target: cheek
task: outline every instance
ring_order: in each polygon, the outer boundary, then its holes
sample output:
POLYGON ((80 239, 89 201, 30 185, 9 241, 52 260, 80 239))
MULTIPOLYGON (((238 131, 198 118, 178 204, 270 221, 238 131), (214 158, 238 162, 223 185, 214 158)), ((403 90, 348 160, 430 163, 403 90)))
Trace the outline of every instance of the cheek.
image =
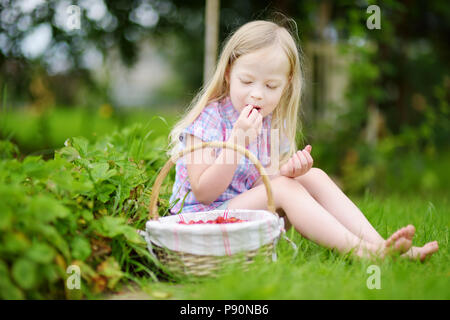
POLYGON ((281 99, 282 91, 280 90, 281 91, 274 92, 268 96, 270 96, 271 105, 272 104, 277 105, 280 99, 281 99))
POLYGON ((230 94, 236 98, 238 99, 242 99, 245 98, 246 92, 245 88, 244 88, 238 84, 232 84, 230 88, 230 94))

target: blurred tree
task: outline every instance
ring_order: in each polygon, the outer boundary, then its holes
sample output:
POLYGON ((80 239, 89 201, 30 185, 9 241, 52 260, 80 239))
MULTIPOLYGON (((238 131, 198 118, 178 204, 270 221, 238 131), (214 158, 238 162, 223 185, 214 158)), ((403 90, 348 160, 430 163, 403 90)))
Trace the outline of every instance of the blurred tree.
POLYGON ((216 63, 218 47, 218 41, 220 2, 219 0, 206 0, 205 21, 205 55, 204 59, 203 82, 205 83, 211 78, 214 72, 216 63))
MULTIPOLYGON (((202 81, 204 38, 204 22, 205 0, 89 0, 71 1, 67 0, 33 1, 24 1, 0 0, 0 61, 1 83, 7 82, 11 97, 26 99, 32 98, 29 86, 35 73, 29 71, 41 65, 50 77, 57 75, 60 80, 66 77, 72 81, 77 80, 91 87, 95 85, 89 70, 91 64, 103 62, 113 48, 118 48, 122 62, 131 67, 138 57, 138 43, 150 39, 168 47, 167 56, 175 60, 179 72, 192 90, 199 87, 202 81), (71 4, 78 6, 80 15, 79 29, 73 29, 74 12, 70 8, 71 4), (175 48, 170 42, 174 38, 179 42, 175 48)), ((222 1, 220 33, 221 40, 233 29, 244 22, 256 18, 255 12, 259 14, 268 8, 266 3, 254 0, 244 2, 236 0, 222 1)), ((66 92, 69 87, 64 90, 55 90, 58 101, 69 102, 76 94, 66 92)), ((286 9, 294 4, 289 1, 280 1, 281 7, 286 9)), ((61 82, 48 80, 50 84, 57 87, 61 82)))
MULTIPOLYGON (((102 63, 115 47, 119 50, 122 61, 129 66, 133 65, 139 55, 138 46, 143 41, 152 41, 162 47, 168 59, 172 60, 182 83, 186 86, 185 95, 193 96, 202 84, 203 74, 205 23, 205 0, 55 0, 45 1, 41 0, 25 1, 0 0, 0 85, 7 82, 10 96, 25 99, 33 98, 33 91, 30 86, 38 76, 42 84, 50 86, 57 102, 67 104, 74 103, 80 86, 96 92, 101 95, 106 95, 106 89, 97 87, 89 68, 96 63, 102 63), (70 29, 71 12, 67 10, 73 3, 80 8, 80 29, 70 29)), ((402 124, 420 122, 420 101, 424 100, 426 105, 433 105, 435 88, 449 72, 449 51, 447 38, 449 33, 450 3, 437 0, 425 1, 389 0, 379 4, 381 9, 381 30, 367 30, 367 7, 375 1, 338 0, 306 1, 283 0, 275 2, 260 1, 222 0, 220 4, 219 44, 240 25, 251 20, 270 18, 276 10, 296 20, 301 44, 314 41, 330 41, 330 35, 342 43, 346 41, 354 47, 355 42, 374 43, 374 50, 359 46, 364 61, 363 68, 350 70, 355 88, 349 88, 349 110, 360 115, 353 127, 364 127, 367 120, 367 107, 374 104, 387 118, 387 127, 397 133, 402 124), (416 97, 415 102, 416 109, 411 109, 412 97, 416 97)), ((312 91, 320 87, 321 82, 318 68, 312 91)), ((316 109, 326 108, 317 94, 316 109)))

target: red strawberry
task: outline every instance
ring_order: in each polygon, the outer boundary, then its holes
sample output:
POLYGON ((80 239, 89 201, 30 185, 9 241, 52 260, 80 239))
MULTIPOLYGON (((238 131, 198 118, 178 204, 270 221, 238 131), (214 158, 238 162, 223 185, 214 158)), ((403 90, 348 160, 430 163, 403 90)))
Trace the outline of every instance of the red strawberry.
POLYGON ((216 220, 217 223, 223 223, 225 220, 223 217, 219 216, 216 220))

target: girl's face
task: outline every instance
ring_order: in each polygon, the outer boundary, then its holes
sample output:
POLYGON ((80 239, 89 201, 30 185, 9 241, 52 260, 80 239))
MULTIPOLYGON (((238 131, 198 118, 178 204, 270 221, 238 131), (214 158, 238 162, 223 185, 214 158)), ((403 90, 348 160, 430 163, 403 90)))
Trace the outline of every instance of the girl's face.
POLYGON ((270 46, 244 55, 235 60, 227 77, 230 88, 230 95, 231 101, 236 110, 241 112, 248 103, 260 108, 259 111, 263 117, 267 116, 275 109, 279 102, 282 94, 289 81, 290 64, 286 55, 282 49, 278 46, 270 46))

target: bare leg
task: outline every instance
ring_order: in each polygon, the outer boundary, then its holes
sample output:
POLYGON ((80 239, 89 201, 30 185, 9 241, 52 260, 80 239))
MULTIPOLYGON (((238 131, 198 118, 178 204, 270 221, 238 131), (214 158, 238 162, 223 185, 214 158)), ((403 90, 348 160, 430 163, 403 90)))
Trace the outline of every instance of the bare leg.
POLYGON ((353 233, 362 239, 375 244, 384 242, 385 241, 381 235, 377 232, 364 215, 358 208, 341 190, 324 171, 318 168, 311 168, 306 174, 296 178, 317 201, 340 222, 353 233))
MULTIPOLYGON (((374 244, 379 244, 385 241, 379 233, 377 232, 359 209, 341 190, 323 170, 316 168, 311 168, 306 174, 296 178, 318 202, 348 229, 356 235, 365 240, 374 244)), ((431 255, 438 250, 438 246, 437 242, 430 242, 421 247, 413 247, 402 256, 416 259, 425 260, 427 256, 431 255)), ((411 240, 415 232, 409 232, 406 236, 411 240)))
MULTIPOLYGON (((325 247, 336 249, 340 252, 345 253, 353 250, 359 257, 370 257, 374 254, 380 257, 384 257, 391 250, 402 253, 409 249, 412 241, 405 237, 408 231, 406 227, 402 229, 386 241, 381 242, 377 244, 371 243, 360 238, 351 232, 313 198, 303 186, 293 179, 285 177, 279 177, 272 180, 273 189, 276 208, 281 208, 286 214, 289 220, 298 232, 299 232, 305 237, 325 247)), ((228 208, 267 209, 267 199, 263 184, 259 185, 237 196, 230 201, 228 208)))

